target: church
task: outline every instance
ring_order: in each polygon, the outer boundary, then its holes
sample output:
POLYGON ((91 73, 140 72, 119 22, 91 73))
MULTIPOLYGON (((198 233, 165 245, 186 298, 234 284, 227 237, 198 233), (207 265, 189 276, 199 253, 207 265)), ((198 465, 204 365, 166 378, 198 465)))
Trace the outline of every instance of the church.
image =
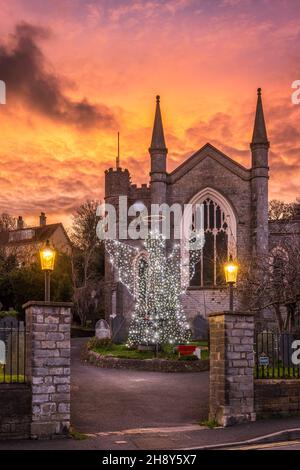
MULTIPOLYGON (((268 196, 269 166, 268 155, 270 144, 268 139, 263 109, 261 89, 258 88, 253 130, 250 146, 251 156, 251 168, 244 167, 212 145, 207 143, 171 172, 167 172, 167 159, 168 151, 165 139, 160 106, 160 97, 156 96, 156 108, 150 150, 150 182, 139 187, 132 183, 129 171, 118 166, 105 171, 105 202, 114 205, 118 214, 119 196, 127 196, 129 206, 139 202, 148 207, 153 204, 202 204, 204 208, 204 220, 205 244, 194 274, 182 300, 185 312, 195 338, 206 338, 208 325, 207 318, 210 313, 228 309, 229 296, 223 273, 223 265, 230 255, 235 259, 249 259, 253 256, 263 257, 268 255, 270 244, 276 235, 276 230, 268 220, 268 196)), ((119 281, 107 258, 105 267, 106 289, 106 314, 108 320, 118 318, 116 325, 120 338, 126 336, 134 301, 123 285, 119 281)), ((235 298, 235 308, 239 308, 239 299, 235 298)))

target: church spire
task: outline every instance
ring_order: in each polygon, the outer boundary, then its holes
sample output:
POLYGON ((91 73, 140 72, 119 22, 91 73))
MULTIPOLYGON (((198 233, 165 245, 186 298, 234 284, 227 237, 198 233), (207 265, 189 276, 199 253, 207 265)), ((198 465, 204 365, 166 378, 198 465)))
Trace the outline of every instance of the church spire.
POLYGON ((151 191, 151 204, 161 204, 166 203, 166 196, 167 178, 166 165, 167 153, 168 151, 166 147, 162 122, 160 107, 160 97, 156 95, 156 109, 151 144, 149 151, 151 159, 150 183, 151 191))
POLYGON ((257 102, 255 118, 253 133, 251 145, 260 144, 264 144, 269 146, 269 144, 264 117, 262 101, 261 94, 261 88, 257 88, 257 102))
POLYGON ((267 256, 268 252, 269 233, 268 228, 268 182, 269 174, 268 159, 269 143, 266 130, 261 95, 261 88, 257 89, 257 102, 254 127, 252 141, 250 145, 252 157, 251 180, 251 208, 252 214, 251 218, 252 230, 253 235, 252 240, 253 255, 258 258, 267 256))
POLYGON ((156 97, 156 109, 154 123, 152 136, 151 145, 149 150, 161 150, 166 151, 166 147, 163 128, 161 113, 160 106, 160 97, 158 94, 156 97))

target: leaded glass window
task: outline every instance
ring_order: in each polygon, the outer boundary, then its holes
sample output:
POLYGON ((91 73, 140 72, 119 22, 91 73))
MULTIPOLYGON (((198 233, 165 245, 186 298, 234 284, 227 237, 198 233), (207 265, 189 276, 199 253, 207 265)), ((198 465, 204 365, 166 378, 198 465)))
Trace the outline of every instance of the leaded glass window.
POLYGON ((223 270, 223 266, 228 257, 230 229, 230 218, 220 203, 208 196, 202 201, 203 205, 205 243, 201 253, 201 258, 195 268, 195 273, 190 282, 190 286, 199 286, 201 287, 223 285, 225 282, 223 270))

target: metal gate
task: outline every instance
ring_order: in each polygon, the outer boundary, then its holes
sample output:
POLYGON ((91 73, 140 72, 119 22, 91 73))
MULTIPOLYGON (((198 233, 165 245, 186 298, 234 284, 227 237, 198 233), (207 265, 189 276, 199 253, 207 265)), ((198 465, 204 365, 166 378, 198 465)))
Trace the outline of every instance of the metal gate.
POLYGON ((257 379, 300 379, 300 335, 288 333, 279 333, 271 331, 263 331, 255 334, 255 375, 257 379))
POLYGON ((0 322, 0 383, 26 383, 26 329, 24 323, 15 319, 8 320, 3 318, 0 322))

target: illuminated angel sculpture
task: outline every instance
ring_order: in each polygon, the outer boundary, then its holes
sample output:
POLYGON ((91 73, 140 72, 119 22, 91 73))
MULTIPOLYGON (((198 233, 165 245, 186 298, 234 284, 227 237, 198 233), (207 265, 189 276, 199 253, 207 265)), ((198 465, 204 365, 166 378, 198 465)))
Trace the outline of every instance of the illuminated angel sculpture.
POLYGON ((183 278, 189 278, 193 277, 195 264, 199 259, 199 255, 203 246, 203 237, 198 237, 197 244, 195 250, 195 233, 193 238, 194 249, 190 251, 189 262, 184 266, 181 261, 181 246, 177 244, 169 255, 166 249, 166 240, 162 234, 157 231, 151 231, 145 239, 143 250, 115 240, 106 240, 105 245, 111 261, 118 273, 119 279, 127 288, 134 298, 135 304, 129 328, 128 346, 159 344, 175 344, 187 342, 190 338, 190 329, 181 302, 181 298, 186 289, 183 282, 183 278))

